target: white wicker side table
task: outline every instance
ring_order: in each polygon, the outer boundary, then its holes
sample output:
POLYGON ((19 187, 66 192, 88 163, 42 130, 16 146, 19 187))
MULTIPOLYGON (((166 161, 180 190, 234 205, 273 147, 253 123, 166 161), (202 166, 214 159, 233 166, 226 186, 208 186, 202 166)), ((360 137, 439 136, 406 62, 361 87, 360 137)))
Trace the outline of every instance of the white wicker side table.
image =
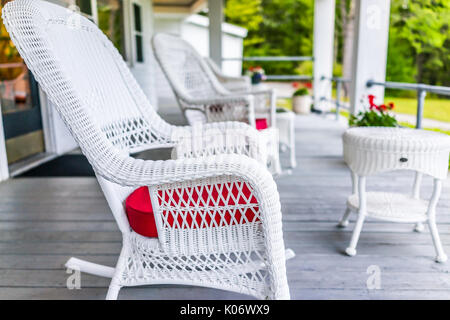
POLYGON ((447 178, 450 147, 450 136, 435 132, 402 128, 372 127, 349 128, 343 136, 344 160, 352 171, 353 194, 348 197, 346 211, 338 225, 342 227, 348 226, 348 217, 352 211, 358 212, 358 216, 349 247, 345 250, 350 257, 356 255, 356 247, 365 218, 370 217, 393 222, 416 223, 416 231, 421 231, 423 227, 422 223, 428 222, 436 252, 436 261, 445 262, 447 257, 443 250, 436 225, 436 206, 441 193, 442 181, 447 178), (397 193, 375 192, 366 192, 366 177, 377 173, 401 169, 415 170, 415 179, 411 195, 397 193), (430 200, 424 200, 420 198, 420 187, 423 173, 430 176, 434 179, 434 188, 430 200))

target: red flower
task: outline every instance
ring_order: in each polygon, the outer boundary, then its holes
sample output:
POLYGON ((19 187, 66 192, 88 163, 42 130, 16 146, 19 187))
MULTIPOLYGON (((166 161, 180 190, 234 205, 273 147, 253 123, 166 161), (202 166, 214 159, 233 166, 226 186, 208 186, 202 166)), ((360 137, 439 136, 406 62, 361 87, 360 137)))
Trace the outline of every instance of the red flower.
POLYGON ((312 83, 311 82, 307 82, 305 85, 306 88, 311 89, 312 87, 312 83))
POLYGON ((385 104, 383 104, 379 106, 379 110, 387 110, 387 108, 385 104))
POLYGON ((293 82, 292 84, 293 88, 297 89, 298 87, 299 89, 300 84, 297 82, 293 82))
POLYGON ((388 105, 390 110, 394 109, 394 103, 392 102, 391 101, 388 105))

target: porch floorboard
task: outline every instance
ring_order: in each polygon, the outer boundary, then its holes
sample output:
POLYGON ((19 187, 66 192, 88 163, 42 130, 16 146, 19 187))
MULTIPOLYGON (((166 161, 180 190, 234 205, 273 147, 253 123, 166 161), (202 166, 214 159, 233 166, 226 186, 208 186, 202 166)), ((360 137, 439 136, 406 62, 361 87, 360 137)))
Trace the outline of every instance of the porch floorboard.
MULTIPOLYGON (((290 176, 282 176, 277 179, 282 204, 285 245, 298 255, 287 262, 288 278, 292 299, 450 299, 450 263, 438 264, 434 262, 434 250, 428 229, 419 234, 412 231, 413 225, 387 223, 369 219, 364 226, 358 246, 358 256, 348 257, 342 254, 350 239, 354 218, 347 229, 336 229, 336 223, 344 212, 346 199, 351 190, 350 174, 342 159, 341 135, 345 126, 333 120, 315 116, 297 116, 296 121, 297 167, 290 176), (381 271, 381 290, 367 290, 367 267, 377 264, 381 271)), ((0 185, 0 299, 104 299, 107 290, 108 279, 82 274, 80 290, 68 290, 66 286, 67 274, 63 264, 71 256, 114 266, 121 247, 121 237, 95 178, 15 178, 0 185)), ((247 299, 247 296, 207 288, 173 286, 150 286, 121 289, 119 299, 247 299)), ((412 172, 397 172, 368 178, 368 188, 375 190, 395 190, 408 192, 412 186, 413 176, 412 172)), ((438 207, 437 220, 444 248, 450 255, 450 182, 446 180, 438 207)), ((424 180, 423 194, 431 194, 431 178, 424 180)))

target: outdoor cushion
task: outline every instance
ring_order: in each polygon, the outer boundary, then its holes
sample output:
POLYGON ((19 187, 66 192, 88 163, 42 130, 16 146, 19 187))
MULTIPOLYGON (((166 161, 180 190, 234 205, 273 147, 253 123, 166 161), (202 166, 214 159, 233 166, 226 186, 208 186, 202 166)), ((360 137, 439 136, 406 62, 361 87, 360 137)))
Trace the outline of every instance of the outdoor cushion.
MULTIPOLYGON (((232 184, 228 183, 217 184, 213 186, 194 187, 174 189, 170 191, 166 191, 164 195, 165 206, 162 206, 162 215, 166 218, 166 222, 170 227, 179 228, 198 228, 213 227, 247 223, 260 220, 255 215, 258 211, 257 200, 246 183, 241 182, 232 184), (210 209, 200 209, 194 220, 190 212, 181 210, 177 214, 164 208, 168 206, 173 210, 174 207, 189 208, 198 207, 210 209), (236 209, 238 205, 242 209, 236 209), (227 209, 230 206, 234 207, 227 209)), ((144 186, 137 189, 130 194, 126 200, 125 205, 126 212, 131 228, 138 234, 148 237, 158 237, 155 219, 152 205, 147 187, 144 186)), ((162 198, 162 190, 158 195, 162 198)))
POLYGON ((256 122, 256 129, 259 130, 263 130, 268 128, 268 126, 267 119, 265 118, 260 118, 255 120, 256 122))

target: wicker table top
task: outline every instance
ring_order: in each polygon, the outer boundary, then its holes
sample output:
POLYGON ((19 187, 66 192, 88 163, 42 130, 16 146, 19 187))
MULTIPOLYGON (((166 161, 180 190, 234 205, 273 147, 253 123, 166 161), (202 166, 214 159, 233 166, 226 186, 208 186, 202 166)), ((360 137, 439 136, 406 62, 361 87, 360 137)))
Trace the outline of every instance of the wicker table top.
POLYGON ((353 171, 359 175, 368 175, 384 171, 400 169, 409 169, 416 170, 440 179, 446 178, 448 169, 450 146, 450 136, 436 132, 423 130, 404 128, 380 127, 357 127, 348 129, 343 135, 344 153, 344 158, 346 162, 353 171))

